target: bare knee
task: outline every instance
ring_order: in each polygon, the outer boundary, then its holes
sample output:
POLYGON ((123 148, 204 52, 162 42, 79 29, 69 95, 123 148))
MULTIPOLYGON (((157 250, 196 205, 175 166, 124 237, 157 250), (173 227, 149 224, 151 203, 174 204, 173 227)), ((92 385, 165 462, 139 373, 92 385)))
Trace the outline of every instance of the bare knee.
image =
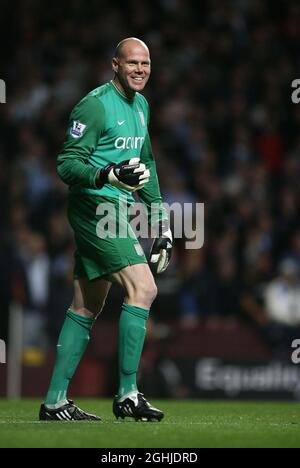
POLYGON ((94 304, 90 304, 86 305, 82 303, 81 304, 77 303, 74 299, 70 307, 73 312, 84 317, 88 318, 95 319, 98 317, 102 310, 105 304, 106 300, 105 298, 102 302, 98 302, 94 304))
POLYGON ((81 316, 86 318, 90 318, 93 319, 94 317, 94 315, 89 311, 83 307, 81 308, 75 307, 73 303, 72 303, 70 307, 70 310, 75 314, 77 314, 81 316))
POLYGON ((111 283, 101 280, 91 282, 86 279, 81 279, 79 280, 75 280, 74 285, 74 297, 71 306, 71 310, 76 313, 84 317, 95 319, 101 312, 105 304, 107 295, 111 285, 111 283))
POLYGON ((128 288, 127 295, 127 302, 134 305, 146 308, 150 308, 157 295, 157 288, 154 281, 147 281, 142 283, 138 283, 132 286, 132 288, 128 288))

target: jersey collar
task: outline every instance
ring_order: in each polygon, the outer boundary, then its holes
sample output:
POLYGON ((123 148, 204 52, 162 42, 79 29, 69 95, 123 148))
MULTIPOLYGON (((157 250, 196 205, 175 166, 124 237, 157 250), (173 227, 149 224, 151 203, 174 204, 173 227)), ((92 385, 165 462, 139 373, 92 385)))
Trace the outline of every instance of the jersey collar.
POLYGON ((113 81, 114 80, 110 80, 110 82, 113 88, 121 98, 125 100, 125 101, 129 103, 133 103, 135 99, 135 95, 132 99, 127 98, 117 87, 113 81))

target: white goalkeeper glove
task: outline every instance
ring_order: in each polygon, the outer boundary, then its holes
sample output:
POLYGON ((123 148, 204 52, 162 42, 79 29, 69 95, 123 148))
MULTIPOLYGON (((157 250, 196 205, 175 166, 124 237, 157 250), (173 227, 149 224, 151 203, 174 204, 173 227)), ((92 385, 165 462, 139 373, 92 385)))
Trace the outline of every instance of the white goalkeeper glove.
POLYGON ((169 264, 171 256, 173 244, 173 238, 172 233, 167 222, 163 221, 159 223, 157 231, 157 236, 153 243, 150 254, 150 265, 151 269, 155 274, 159 274, 165 271, 169 264))
POLYGON ((106 166, 99 171, 97 175, 97 179, 96 184, 97 188, 102 188, 105 183, 108 183, 118 188, 125 189, 131 192, 141 189, 149 180, 150 175, 150 171, 146 168, 145 164, 141 163, 139 158, 132 158, 132 159, 123 161, 117 164, 111 163, 106 166))

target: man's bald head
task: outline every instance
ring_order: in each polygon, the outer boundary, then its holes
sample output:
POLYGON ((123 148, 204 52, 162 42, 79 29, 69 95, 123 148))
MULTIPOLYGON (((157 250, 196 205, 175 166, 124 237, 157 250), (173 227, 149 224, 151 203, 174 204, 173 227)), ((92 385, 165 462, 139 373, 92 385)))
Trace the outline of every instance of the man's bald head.
POLYGON ((115 50, 114 57, 118 58, 119 59, 128 53, 128 51, 135 48, 139 48, 144 49, 149 55, 149 50, 146 44, 138 38, 130 37, 131 38, 126 38, 121 41, 117 46, 115 50))
POLYGON ((123 40, 117 45, 114 56, 112 60, 112 68, 115 74, 114 78, 114 82, 118 89, 130 99, 134 97, 135 92, 141 92, 144 88, 149 78, 151 70, 151 64, 149 50, 145 43, 139 39, 132 37, 123 40))

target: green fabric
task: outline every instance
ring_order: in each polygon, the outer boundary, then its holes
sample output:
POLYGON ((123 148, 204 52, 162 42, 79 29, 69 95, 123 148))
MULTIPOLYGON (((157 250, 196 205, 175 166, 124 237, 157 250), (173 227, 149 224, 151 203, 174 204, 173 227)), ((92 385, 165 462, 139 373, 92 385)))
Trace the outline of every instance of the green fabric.
POLYGON ((89 334, 93 324, 94 320, 79 315, 74 313, 69 309, 58 340, 56 361, 49 389, 46 397, 45 404, 53 405, 67 398, 66 397, 67 391, 70 380, 73 376, 87 346, 89 339, 89 334))
POLYGON ((72 111, 66 136, 62 151, 58 157, 57 164, 57 170, 60 177, 67 185, 77 187, 95 187, 95 176, 100 168, 89 164, 89 158, 91 154, 96 148, 103 129, 104 121, 104 109, 101 101, 92 96, 88 96, 78 103, 72 111), (82 131, 82 136, 76 137, 72 136, 73 124, 76 120, 87 127, 82 131))
POLYGON ((119 323, 119 387, 118 396, 121 397, 133 391, 137 391, 136 375, 138 368, 144 343, 146 331, 146 324, 149 314, 149 310, 127 304, 123 304, 122 310, 119 323))
POLYGON ((75 106, 71 114, 65 141, 57 160, 57 170, 60 177, 70 188, 71 193, 85 193, 117 199, 122 195, 127 197, 128 203, 134 203, 134 199, 131 193, 106 184, 100 189, 95 188, 95 178, 99 169, 112 162, 117 163, 135 157, 140 157, 150 171, 150 179, 147 187, 137 192, 141 200, 147 208, 151 202, 162 204, 154 159, 148 132, 149 114, 149 107, 145 98, 137 92, 133 99, 129 100, 120 93, 112 81, 93 90, 75 106), (84 126, 78 135, 74 135, 74 122, 78 122, 84 126))
POLYGON ((90 280, 101 277, 110 281, 112 281, 111 273, 119 271, 128 266, 147 262, 143 249, 132 229, 129 223, 129 215, 125 205, 119 201, 101 196, 83 195, 72 195, 69 196, 68 211, 68 219, 74 231, 76 246, 74 272, 74 278, 77 279, 86 277, 90 280), (101 207, 107 207, 101 212, 96 208, 101 207))
POLYGON ((141 155, 141 160, 146 166, 150 171, 150 180, 142 189, 137 192, 140 199, 144 205, 146 212, 148 220, 149 225, 156 225, 159 221, 168 219, 168 215, 165 209, 162 204, 162 199, 160 191, 158 178, 157 175, 156 165, 152 150, 149 134, 147 134, 145 140, 142 150, 141 155))

